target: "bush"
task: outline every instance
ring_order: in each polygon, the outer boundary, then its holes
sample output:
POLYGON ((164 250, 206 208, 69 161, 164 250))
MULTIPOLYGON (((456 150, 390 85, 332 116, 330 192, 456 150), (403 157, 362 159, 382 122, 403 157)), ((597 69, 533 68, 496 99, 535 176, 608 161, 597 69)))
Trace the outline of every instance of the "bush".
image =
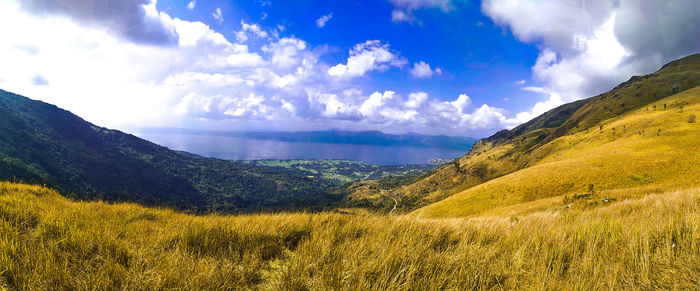
POLYGON ((696 121, 696 115, 692 114, 694 115, 690 115, 688 119, 688 123, 695 123, 696 121))

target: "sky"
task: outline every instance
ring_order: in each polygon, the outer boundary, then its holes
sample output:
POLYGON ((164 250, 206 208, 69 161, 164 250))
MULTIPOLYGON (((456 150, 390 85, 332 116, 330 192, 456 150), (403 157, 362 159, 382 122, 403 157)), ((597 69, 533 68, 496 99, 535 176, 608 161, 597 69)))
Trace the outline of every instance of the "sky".
POLYGON ((634 75, 650 74, 671 60, 700 52, 700 0, 586 0, 558 1, 480 0, 380 0, 358 1, 246 0, 242 1, 108 0, 0 0, 0 88, 62 107, 97 125, 131 131, 145 126, 234 131, 297 131, 337 129, 484 137, 504 128, 511 128, 562 104, 603 93, 634 75))

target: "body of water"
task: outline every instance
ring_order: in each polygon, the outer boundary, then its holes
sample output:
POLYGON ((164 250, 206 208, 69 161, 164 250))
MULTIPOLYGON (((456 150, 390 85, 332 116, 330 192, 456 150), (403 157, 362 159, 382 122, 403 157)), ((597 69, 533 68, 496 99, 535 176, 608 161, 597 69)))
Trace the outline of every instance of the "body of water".
POLYGON ((418 147, 365 145, 304 142, 289 142, 213 135, 172 133, 140 133, 135 135, 174 150, 185 151, 204 156, 232 160, 279 159, 340 159, 360 161, 381 165, 422 164, 427 164, 430 160, 435 158, 452 159, 459 157, 467 153, 469 149, 460 150, 418 147))

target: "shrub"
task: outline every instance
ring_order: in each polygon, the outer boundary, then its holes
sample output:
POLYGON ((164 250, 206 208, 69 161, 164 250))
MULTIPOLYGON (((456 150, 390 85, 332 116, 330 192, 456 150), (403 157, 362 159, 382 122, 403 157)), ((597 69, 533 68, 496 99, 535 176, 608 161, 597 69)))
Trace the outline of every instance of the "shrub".
POLYGON ((688 123, 695 123, 696 121, 696 115, 692 114, 694 115, 690 115, 688 119, 688 123))

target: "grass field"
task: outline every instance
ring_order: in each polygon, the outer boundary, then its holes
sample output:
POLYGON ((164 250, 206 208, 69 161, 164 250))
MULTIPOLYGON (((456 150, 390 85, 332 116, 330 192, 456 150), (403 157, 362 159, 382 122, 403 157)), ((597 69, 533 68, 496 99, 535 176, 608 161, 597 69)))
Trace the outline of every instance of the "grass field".
POLYGON ((590 183, 600 190, 648 185, 660 180, 667 184, 687 185, 693 170, 697 171, 697 163, 686 160, 688 156, 696 161, 699 145, 698 124, 686 122, 693 116, 698 116, 698 86, 700 82, 700 53, 671 62, 652 74, 633 77, 609 91, 594 97, 562 105, 512 129, 500 131, 475 143, 469 153, 432 171, 425 178, 399 188, 394 191, 400 202, 398 209, 403 212, 409 212, 456 195, 451 202, 445 201, 446 206, 427 209, 458 209, 454 212, 433 211, 430 215, 444 216, 469 215, 490 209, 560 195, 574 194, 578 191, 586 191, 590 183), (527 183, 521 185, 517 179, 518 175, 527 183), (516 175, 510 175, 522 170, 535 167, 516 175), (684 181, 670 181, 677 178, 684 181))
POLYGON ((625 189, 642 189, 635 193, 663 191, 680 186, 700 186, 700 123, 690 122, 691 116, 700 115, 700 86, 653 103, 615 118, 608 119, 589 129, 555 139, 532 152, 529 157, 534 163, 529 167, 470 188, 439 202, 418 210, 416 214, 425 217, 447 217, 468 216, 555 196, 560 201, 567 196, 590 192, 591 186, 596 198, 620 198, 625 189))
POLYGON ((60 289, 89 290, 118 289, 135 290, 176 289, 348 290, 388 289, 392 290, 477 289, 697 289, 700 270, 700 189, 683 189, 604 204, 584 204, 572 207, 562 206, 515 216, 506 213, 463 219, 421 219, 410 216, 348 215, 328 213, 312 214, 274 214, 231 216, 191 216, 168 210, 147 208, 131 204, 107 204, 99 202, 71 202, 50 189, 2 182, 0 186, 0 286, 7 289, 52 290, 60 289))

